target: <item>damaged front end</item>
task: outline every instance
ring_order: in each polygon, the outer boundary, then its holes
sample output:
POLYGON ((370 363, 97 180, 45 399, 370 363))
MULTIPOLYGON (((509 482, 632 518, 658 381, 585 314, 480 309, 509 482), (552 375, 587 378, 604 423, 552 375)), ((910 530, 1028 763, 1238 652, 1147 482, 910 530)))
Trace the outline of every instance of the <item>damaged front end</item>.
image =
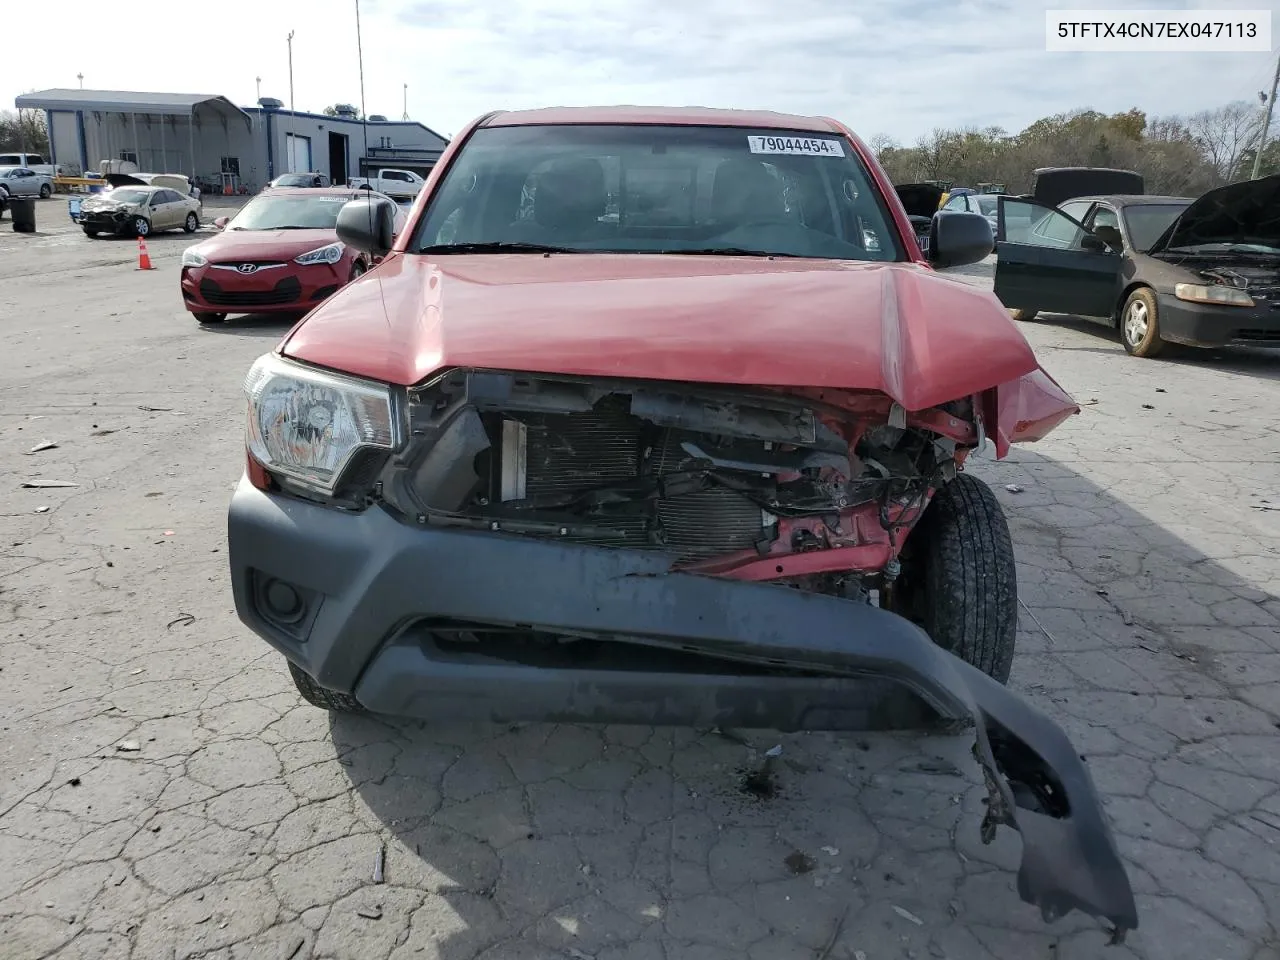
POLYGON ((973 398, 911 415, 881 394, 817 391, 811 396, 688 385, 458 369, 408 394, 409 445, 382 476, 382 498, 404 513, 433 523, 672 554, 677 568, 749 581, 825 577, 825 592, 861 592, 891 583, 902 541, 937 486, 953 478, 969 447, 981 439, 973 398))
POLYGON ((665 723, 755 715, 785 716, 784 729, 840 729, 857 710, 886 726, 971 726, 988 796, 981 838, 989 843, 1002 823, 1023 835, 1018 892, 1050 922, 1076 908, 1111 922, 1116 942, 1138 924, 1132 892, 1088 770, 1062 730, 994 679, 938 646, 917 624, 893 611, 901 548, 932 497, 986 437, 1032 436, 1066 414, 1045 378, 1007 395, 995 390, 912 413, 879 392, 806 389, 778 390, 476 370, 450 370, 423 386, 391 394, 402 442, 359 450, 324 499, 253 463, 228 517, 232 578, 240 617, 321 685, 345 693, 369 711, 426 718, 665 723), (865 704, 890 691, 909 692, 907 708, 865 704), (286 611, 276 599, 283 582, 297 599, 286 611))

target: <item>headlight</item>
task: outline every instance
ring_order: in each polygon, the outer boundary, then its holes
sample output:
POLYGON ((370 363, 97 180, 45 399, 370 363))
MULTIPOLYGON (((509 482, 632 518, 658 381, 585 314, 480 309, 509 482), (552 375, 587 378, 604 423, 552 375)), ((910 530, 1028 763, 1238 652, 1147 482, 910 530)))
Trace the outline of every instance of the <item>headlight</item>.
POLYGON ((208 262, 207 258, 203 255, 193 246, 184 250, 181 260, 182 267, 200 267, 206 265, 208 262))
POLYGON ((1250 307, 1254 305, 1254 301, 1244 290, 1223 285, 1205 285, 1185 283, 1178 283, 1175 287, 1175 297, 1184 301, 1250 307))
POLYGON ((247 443, 252 455, 268 469, 327 496, 336 490, 343 471, 359 449, 370 447, 392 450, 398 446, 400 432, 387 385, 312 369, 269 353, 256 360, 244 383, 248 401, 247 443))
POLYGON ((341 260, 344 252, 344 245, 339 241, 326 246, 307 252, 295 258, 296 263, 305 265, 312 264, 335 264, 341 260))

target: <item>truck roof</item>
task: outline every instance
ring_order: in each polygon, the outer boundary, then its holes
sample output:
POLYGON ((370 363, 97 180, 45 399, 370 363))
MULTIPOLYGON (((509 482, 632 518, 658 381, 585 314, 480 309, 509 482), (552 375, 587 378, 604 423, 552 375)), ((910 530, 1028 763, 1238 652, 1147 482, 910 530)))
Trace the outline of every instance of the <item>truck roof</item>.
POLYGON ((748 128, 770 128, 833 133, 839 132, 837 127, 827 118, 786 114, 777 112, 696 107, 670 107, 618 105, 614 106, 558 107, 499 112, 486 118, 480 126, 491 127, 556 124, 611 124, 733 126, 748 128))

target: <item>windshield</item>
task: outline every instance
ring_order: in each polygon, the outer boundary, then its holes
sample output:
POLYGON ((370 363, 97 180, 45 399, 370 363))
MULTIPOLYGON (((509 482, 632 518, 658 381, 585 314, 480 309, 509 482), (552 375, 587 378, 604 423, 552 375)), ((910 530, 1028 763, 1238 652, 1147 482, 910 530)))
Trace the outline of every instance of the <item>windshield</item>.
POLYGON ((112 201, 127 204, 133 204, 148 203, 150 196, 150 192, 144 189, 132 188, 117 188, 106 194, 105 198, 112 201))
POLYGON ((852 260, 899 260, 905 257, 883 201, 849 143, 836 135, 738 127, 631 125, 542 125, 478 129, 462 148, 428 208, 409 250, 457 253, 516 245, 528 250, 549 248, 585 252, 759 254, 852 260))
POLYGON ((338 213, 346 202, 352 198, 346 195, 321 195, 317 196, 259 196, 249 202, 227 225, 228 230, 318 229, 335 230, 338 213))
POLYGON ((1147 252, 1189 204, 1143 204, 1124 207, 1123 214, 1135 250, 1147 252))
POLYGON ((295 174, 293 175, 286 175, 279 177, 274 181, 274 185, 283 187, 288 186, 307 186, 311 183, 312 178, 307 176, 295 174))
POLYGON ((976 198, 978 210, 981 214, 988 216, 995 216, 997 211, 997 198, 993 195, 981 195, 976 198))

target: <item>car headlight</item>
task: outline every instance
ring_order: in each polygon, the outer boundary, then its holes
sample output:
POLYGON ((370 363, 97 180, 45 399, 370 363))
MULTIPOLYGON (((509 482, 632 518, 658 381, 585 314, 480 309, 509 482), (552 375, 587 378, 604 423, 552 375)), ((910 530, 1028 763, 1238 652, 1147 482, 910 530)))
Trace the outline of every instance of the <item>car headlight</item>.
POLYGON ((343 471, 358 451, 365 448, 395 449, 399 444, 400 432, 388 385, 313 369, 271 353, 258 358, 247 375, 244 386, 248 402, 247 444, 251 453, 264 467, 316 492, 331 496, 340 482, 343 471))
POLYGON ((343 242, 336 242, 307 252, 295 258, 295 262, 302 265, 315 264, 337 264, 341 259, 345 250, 343 242))
POLYGON ((193 246, 184 250, 181 260, 182 267, 201 267, 208 263, 208 259, 193 246))
POLYGON ((1175 287, 1175 297, 1185 301, 1223 305, 1232 305, 1250 307, 1254 305, 1254 301, 1245 290, 1218 284, 1207 285, 1184 283, 1178 283, 1175 287))

